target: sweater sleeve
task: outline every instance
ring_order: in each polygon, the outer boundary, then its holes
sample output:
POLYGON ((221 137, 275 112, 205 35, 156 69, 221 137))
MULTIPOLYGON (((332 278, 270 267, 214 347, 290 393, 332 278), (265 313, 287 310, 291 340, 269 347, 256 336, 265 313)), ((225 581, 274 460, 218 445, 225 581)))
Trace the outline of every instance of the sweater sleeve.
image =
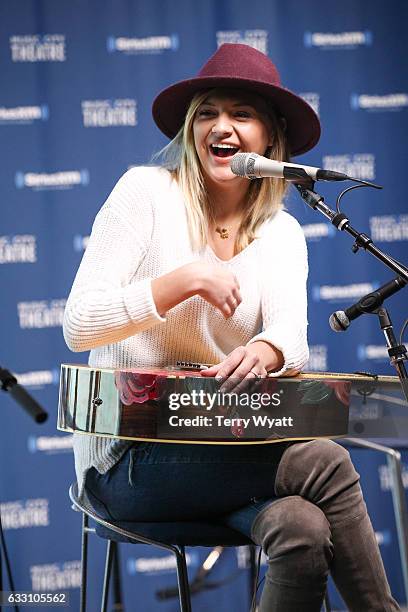
POLYGON ((268 237, 271 248, 266 247, 264 256, 261 307, 262 312, 263 328, 261 332, 251 339, 250 343, 261 340, 267 342, 282 352, 284 359, 284 366, 278 371, 271 373, 272 376, 288 376, 297 374, 308 360, 309 354, 307 340, 307 289, 306 285, 308 272, 307 249, 303 232, 297 221, 286 213, 280 213, 285 222, 277 224, 272 236, 268 237))
POLYGON ((67 302, 64 316, 63 331, 66 342, 70 349, 77 352, 89 350, 102 345, 114 343, 147 329, 165 320, 157 312, 151 290, 151 279, 147 278, 136 282, 131 281, 149 248, 153 227, 154 219, 152 198, 143 180, 143 169, 135 168, 130 170, 120 179, 95 219, 90 238, 67 302))

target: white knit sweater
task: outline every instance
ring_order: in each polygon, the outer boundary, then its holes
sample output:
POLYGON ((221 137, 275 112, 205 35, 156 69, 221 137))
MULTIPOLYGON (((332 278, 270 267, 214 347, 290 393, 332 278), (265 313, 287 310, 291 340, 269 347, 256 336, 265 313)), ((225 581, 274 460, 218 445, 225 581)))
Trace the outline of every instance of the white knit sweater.
MULTIPOLYGON (((125 368, 145 366, 163 367, 179 360, 208 363, 217 363, 236 347, 257 340, 267 341, 284 353, 284 366, 275 376, 297 373, 308 359, 306 334, 307 322, 306 280, 308 271, 306 246, 302 230, 296 220, 282 210, 261 227, 256 239, 243 251, 228 261, 220 260, 209 247, 198 253, 193 251, 190 244, 183 197, 177 184, 166 170, 153 167, 132 168, 120 179, 95 219, 90 240, 77 274, 67 303, 64 321, 64 337, 72 351, 91 351, 89 364, 95 367, 125 368), (194 296, 170 310, 164 319, 158 314, 151 294, 151 280, 196 259, 228 268, 235 274, 240 285, 242 302, 229 320, 200 296, 194 296)), ((75 461, 78 481, 81 491, 86 472, 92 465, 103 474, 116 463, 129 445, 128 441, 115 441, 95 436, 78 435, 74 436, 75 461)))

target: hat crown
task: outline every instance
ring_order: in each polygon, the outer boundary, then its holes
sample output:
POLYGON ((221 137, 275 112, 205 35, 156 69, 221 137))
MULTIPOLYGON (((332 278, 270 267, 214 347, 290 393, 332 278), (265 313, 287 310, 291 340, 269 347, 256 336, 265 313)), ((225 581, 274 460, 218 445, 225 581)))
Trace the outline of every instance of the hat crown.
POLYGON ((243 44, 229 43, 224 43, 219 48, 209 59, 200 70, 197 77, 217 77, 246 79, 271 84, 269 85, 281 86, 279 74, 273 62, 263 53, 253 48, 243 44))

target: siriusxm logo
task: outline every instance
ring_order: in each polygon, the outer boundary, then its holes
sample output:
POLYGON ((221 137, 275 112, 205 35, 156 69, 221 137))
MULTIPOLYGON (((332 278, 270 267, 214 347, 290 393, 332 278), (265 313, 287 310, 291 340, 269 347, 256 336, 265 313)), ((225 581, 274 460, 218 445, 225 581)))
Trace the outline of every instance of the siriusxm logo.
POLYGON ((332 237, 336 234, 336 230, 334 226, 330 224, 322 222, 322 223, 307 224, 302 226, 305 237, 307 241, 317 241, 323 238, 332 237))
POLYGON ((328 350, 326 345, 310 345, 309 348, 309 359, 303 371, 328 371, 328 350))
POLYGON ((139 38, 117 37, 109 36, 107 39, 107 48, 108 52, 121 52, 127 54, 158 54, 168 50, 177 51, 179 48, 179 36, 176 34, 168 36, 152 36, 144 38, 139 38))
POLYGON ((306 31, 304 34, 304 44, 306 48, 335 49, 353 49, 362 46, 367 46, 372 45, 373 39, 373 35, 371 31, 362 31, 340 32, 336 33, 328 32, 314 32, 306 31))
MULTIPOLYGON (((393 487, 393 484, 391 476, 390 469, 387 464, 383 464, 378 467, 378 473, 380 482, 380 486, 382 491, 392 491, 393 487)), ((402 464, 402 480, 404 488, 408 490, 408 467, 406 464, 402 464)))
POLYGON ((83 122, 84 127, 100 127, 123 126, 137 126, 137 101, 134 99, 116 99, 114 100, 84 100, 81 104, 82 108, 83 122))
POLYGON ((31 587, 33 591, 49 592, 80 588, 81 582, 81 561, 67 561, 69 562, 48 564, 36 565, 30 567, 31 587))
POLYGON ((17 379, 19 384, 23 386, 31 389, 36 388, 34 389, 42 388, 47 385, 55 385, 59 384, 59 369, 54 369, 52 370, 47 370, 31 371, 23 373, 14 373, 14 375, 17 379))
MULTIPOLYGON (((161 573, 172 573, 176 570, 177 566, 176 560, 174 555, 168 555, 160 557, 149 557, 129 558, 127 561, 127 570, 129 575, 143 574, 152 575, 161 573)), ((195 552, 186 553, 186 562, 188 567, 193 567, 198 565, 198 554, 195 552)))
POLYGON ((0 504, 0 512, 4 529, 15 529, 37 527, 45 527, 50 524, 49 517, 49 500, 45 498, 19 500, 0 504))
POLYGON ((60 452, 64 452, 71 451, 73 446, 73 439, 71 435, 59 436, 29 436, 27 443, 28 449, 30 453, 43 452, 50 454, 54 454, 60 452))
POLYGON ((11 236, 0 236, 0 264, 17 263, 35 263, 37 260, 36 245, 36 236, 32 235, 13 235, 11 236))
POLYGON ((350 99, 350 105, 353 110, 384 111, 399 111, 408 106, 408 93, 396 93, 381 95, 373 95, 352 93, 350 99))
POLYGON ((317 92, 302 92, 304 93, 299 93, 299 96, 309 104, 313 109, 317 115, 319 115, 320 107, 320 94, 317 92))
POLYGON ((370 231, 373 241, 390 242, 408 240, 408 215, 380 215, 371 217, 369 221, 370 225, 370 231))
POLYGON ((265 54, 268 54, 268 30, 255 29, 253 30, 237 30, 217 31, 216 34, 217 45, 218 47, 225 43, 240 43, 245 44, 254 48, 265 54))
POLYGON ((61 62, 66 60, 66 43, 64 35, 56 34, 48 34, 44 35, 37 35, 15 36, 10 36, 10 43, 11 57, 13 62, 48 62, 57 61, 61 62))
POLYGON ((0 107, 0 125, 5 124, 31 124, 36 120, 48 120, 49 116, 49 109, 48 105, 43 105, 39 106, 32 106, 4 107, 0 107))
POLYGON ((89 170, 74 170, 72 171, 64 171, 52 173, 35 173, 31 172, 25 173, 18 171, 15 175, 15 186, 19 189, 25 188, 30 188, 34 190, 45 190, 68 189, 78 185, 83 186, 87 186, 89 183, 89 170))
POLYGON ((330 302, 348 300, 356 300, 373 291, 379 287, 379 282, 374 282, 372 283, 356 283, 348 285, 325 285, 319 286, 317 285, 312 288, 312 296, 314 301, 326 301, 330 302))
POLYGON ((25 302, 19 302, 17 306, 19 321, 20 329, 37 329, 57 327, 62 326, 64 312, 66 301, 65 299, 56 299, 52 300, 48 300, 25 302))
POLYGON ((389 361, 388 351, 386 346, 378 345, 359 345, 357 348, 357 356, 360 361, 372 360, 375 361, 389 361))
POLYGON ((74 251, 79 252, 83 252, 87 247, 89 240, 89 235, 84 235, 84 236, 77 234, 75 234, 73 240, 73 245, 74 251))
POLYGON ((333 170, 363 180, 375 180, 375 155, 368 153, 359 153, 357 154, 327 155, 323 157, 322 164, 324 169, 333 170))

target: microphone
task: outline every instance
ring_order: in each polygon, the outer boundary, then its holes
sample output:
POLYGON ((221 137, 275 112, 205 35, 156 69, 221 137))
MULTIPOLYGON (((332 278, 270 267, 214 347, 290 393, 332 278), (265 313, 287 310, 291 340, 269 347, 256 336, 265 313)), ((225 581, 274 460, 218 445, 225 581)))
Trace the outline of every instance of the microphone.
POLYGON ((5 391, 8 391, 15 401, 38 423, 43 423, 48 417, 48 413, 44 411, 40 405, 22 386, 18 384, 17 380, 7 369, 0 367, 0 388, 5 391))
POLYGON ((281 178, 291 181, 298 182, 306 179, 316 181, 320 180, 327 181, 338 181, 353 180, 348 175, 334 171, 308 166, 295 164, 287 162, 276 161, 259 155, 255 153, 238 153, 233 156, 230 165, 231 171, 236 175, 250 179, 254 179, 266 177, 281 178))
POLYGON ((332 330, 336 332, 341 332, 347 330, 352 320, 357 318, 364 313, 370 313, 374 311, 382 305, 383 301, 398 291, 406 285, 406 281, 401 277, 398 276, 375 291, 368 294, 363 297, 356 303, 351 306, 344 311, 337 311, 332 314, 329 319, 329 324, 332 330))

